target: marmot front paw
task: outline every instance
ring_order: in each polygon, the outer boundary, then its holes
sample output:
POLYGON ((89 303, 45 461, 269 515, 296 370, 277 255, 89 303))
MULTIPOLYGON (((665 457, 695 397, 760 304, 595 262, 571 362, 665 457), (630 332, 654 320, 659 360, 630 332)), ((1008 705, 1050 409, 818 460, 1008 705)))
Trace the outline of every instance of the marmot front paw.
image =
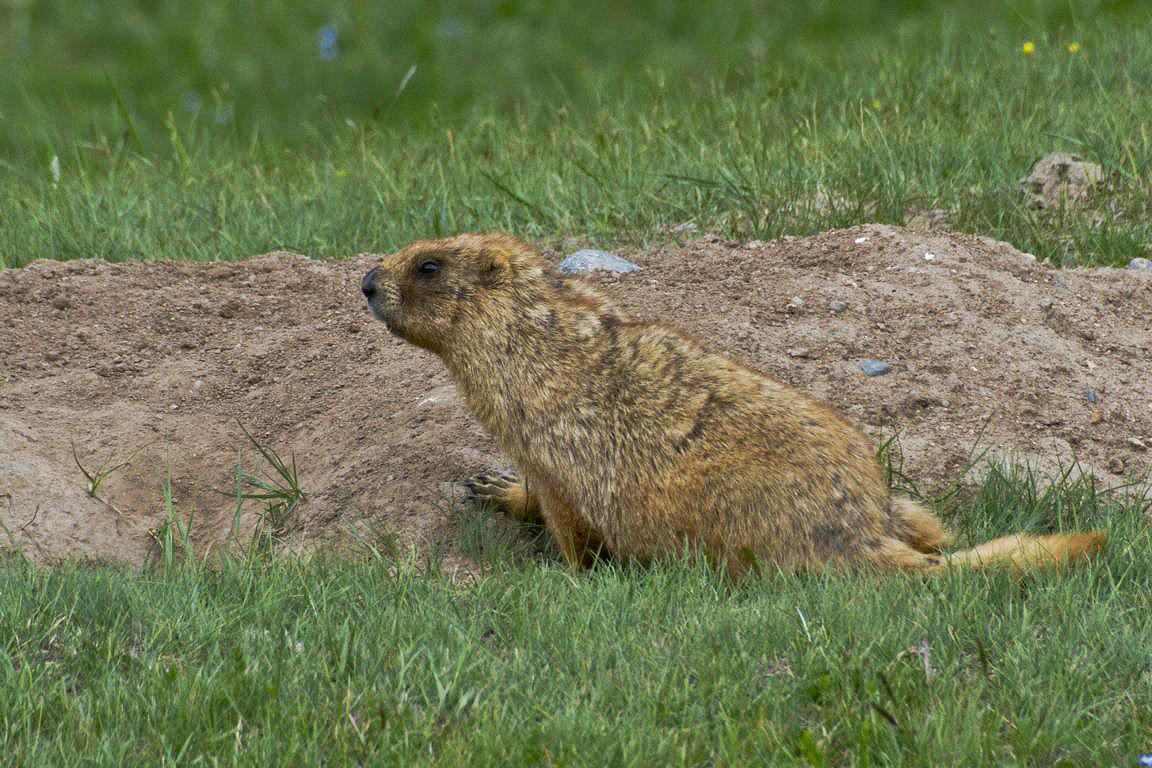
POLYGON ((539 507, 534 496, 530 493, 524 480, 513 474, 502 473, 498 474, 481 473, 474 476, 465 483, 468 492, 467 499, 477 504, 487 504, 521 521, 537 521, 539 517, 539 507))

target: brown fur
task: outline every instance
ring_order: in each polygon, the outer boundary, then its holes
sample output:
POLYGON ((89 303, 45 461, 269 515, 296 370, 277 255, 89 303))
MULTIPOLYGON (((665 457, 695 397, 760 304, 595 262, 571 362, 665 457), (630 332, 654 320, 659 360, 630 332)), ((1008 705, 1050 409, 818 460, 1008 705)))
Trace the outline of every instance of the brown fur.
POLYGON ((969 568, 1000 561, 1015 566, 1038 565, 1095 551, 1105 542, 1102 534, 1004 538, 950 557, 939 554, 953 539, 931 512, 909 499, 891 496, 871 443, 859 429, 829 407, 657 324, 634 322, 582 282, 553 276, 529 246, 507 236, 466 235, 416 243, 382 260, 363 282, 374 310, 394 334, 440 355, 476 418, 490 431, 524 478, 474 478, 473 492, 524 518, 537 508, 568 562, 586 562, 598 551, 626 561, 644 561, 697 548, 736 576, 758 563, 790 568, 858 566, 935 570, 956 563, 969 568), (439 265, 435 275, 419 273, 426 261, 439 265))

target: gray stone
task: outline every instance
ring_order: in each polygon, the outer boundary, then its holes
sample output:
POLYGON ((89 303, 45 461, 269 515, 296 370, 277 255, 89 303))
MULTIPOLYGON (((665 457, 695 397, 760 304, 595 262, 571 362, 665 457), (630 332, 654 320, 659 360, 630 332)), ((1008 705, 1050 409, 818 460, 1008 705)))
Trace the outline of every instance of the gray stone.
POLYGON ((828 310, 835 314, 843 313, 848 307, 848 303, 838 300, 834 300, 829 302, 827 306, 828 310))
POLYGON ((620 273, 634 271, 640 267, 609 252, 591 249, 583 249, 568 255, 558 266, 559 271, 565 273, 575 273, 599 270, 620 273))
POLYGON ((1147 258, 1137 257, 1130 260, 1128 264, 1128 269, 1139 270, 1148 270, 1152 269, 1152 261, 1147 258))
POLYGON ((875 360, 864 360, 859 363, 859 368, 866 376, 879 376, 887 374, 892 370, 892 366, 886 362, 875 360))
POLYGON ((1085 161, 1079 156, 1055 152, 1042 158, 1035 164, 1029 176, 1019 180, 1026 205, 1030 208, 1041 210, 1085 205, 1104 180, 1104 170, 1097 164, 1085 161))

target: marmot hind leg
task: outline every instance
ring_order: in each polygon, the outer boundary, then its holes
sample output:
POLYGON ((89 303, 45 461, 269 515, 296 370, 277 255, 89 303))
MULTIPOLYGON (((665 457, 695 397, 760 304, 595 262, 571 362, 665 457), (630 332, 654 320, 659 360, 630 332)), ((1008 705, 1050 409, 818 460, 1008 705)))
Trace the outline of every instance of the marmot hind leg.
POLYGON ((570 565, 588 568, 609 555, 600 536, 588 527, 586 523, 572 512, 571 508, 558 498, 550 497, 543 500, 545 511, 542 515, 548 530, 559 549, 565 561, 570 565))
POLYGON ((906 544, 918 552, 925 553, 940 553, 953 542, 953 535, 945 529, 942 523, 935 514, 918 503, 908 498, 893 497, 890 503, 890 532, 892 537, 906 544))
POLYGON ((467 497, 470 501, 488 504, 516 519, 527 522, 539 522, 541 518, 539 500, 527 487, 526 481, 513 474, 478 474, 469 479, 466 484, 469 493, 467 497))

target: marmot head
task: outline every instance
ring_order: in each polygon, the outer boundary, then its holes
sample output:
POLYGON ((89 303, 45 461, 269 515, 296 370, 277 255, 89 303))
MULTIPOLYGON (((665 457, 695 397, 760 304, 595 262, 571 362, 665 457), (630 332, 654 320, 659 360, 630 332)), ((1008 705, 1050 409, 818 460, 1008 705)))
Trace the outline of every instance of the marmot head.
POLYGON ((449 349, 457 325, 482 316, 490 323, 493 314, 516 311, 515 295, 529 282, 542 276, 543 269, 538 257, 527 245, 509 236, 468 234, 436 240, 418 241, 385 258, 362 278, 361 288, 374 313, 392 333, 412 343, 440 354, 449 349))

